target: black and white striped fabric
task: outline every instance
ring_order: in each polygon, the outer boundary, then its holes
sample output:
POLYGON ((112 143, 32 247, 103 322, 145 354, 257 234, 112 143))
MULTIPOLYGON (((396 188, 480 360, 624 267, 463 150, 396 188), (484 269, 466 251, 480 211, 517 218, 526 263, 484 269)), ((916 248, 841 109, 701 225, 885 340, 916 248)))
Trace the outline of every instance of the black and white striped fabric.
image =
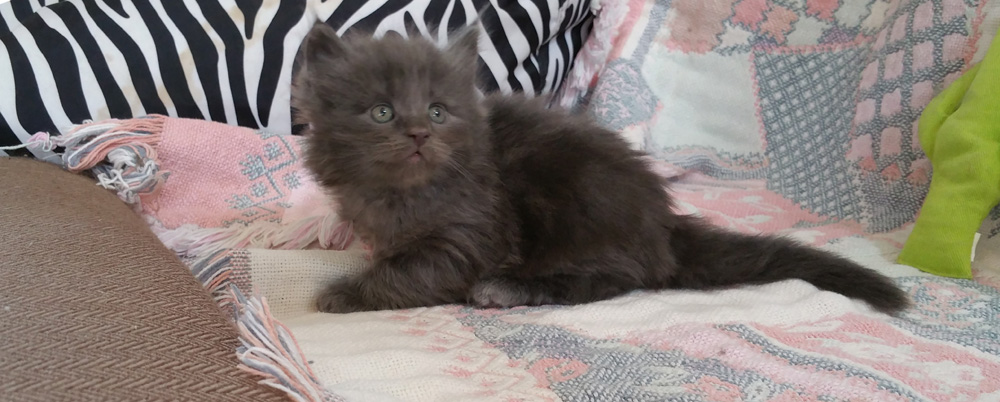
MULTIPOLYGON (((485 91, 520 91, 538 95, 556 92, 590 30, 592 18, 591 0, 292 0, 269 1, 257 0, 14 0, 0 5, 0 147, 20 144, 36 132, 57 130, 83 121, 156 114, 203 119, 278 132, 292 132, 289 96, 294 60, 302 39, 316 21, 325 21, 343 35, 351 30, 380 35, 387 31, 416 32, 445 44, 448 33, 475 20, 482 9, 482 24, 489 39, 481 42, 480 62, 485 91)), ((28 154, 22 149, 7 154, 28 154)))

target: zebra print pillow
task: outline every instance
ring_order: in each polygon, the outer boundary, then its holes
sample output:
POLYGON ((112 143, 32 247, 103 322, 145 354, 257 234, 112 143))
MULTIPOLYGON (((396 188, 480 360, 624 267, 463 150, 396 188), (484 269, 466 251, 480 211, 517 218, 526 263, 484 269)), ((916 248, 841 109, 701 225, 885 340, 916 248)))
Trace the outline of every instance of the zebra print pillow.
MULTIPOLYGON (((55 130, 90 119, 125 118, 152 113, 211 120, 277 132, 292 131, 289 92, 294 60, 301 41, 314 22, 325 21, 343 34, 353 30, 379 35, 387 31, 416 32, 444 43, 448 33, 477 19, 477 10, 484 9, 482 21, 489 38, 479 56, 485 91, 522 91, 539 95, 557 91, 590 30, 592 17, 589 0, 471 0, 286 0, 268 3, 261 0, 158 0, 14 0, 0 6, 0 95, 0 147, 20 144, 34 132, 55 130)), ((39 158, 49 154, 33 150, 39 158)), ((21 149, 10 154, 27 154, 21 149)))

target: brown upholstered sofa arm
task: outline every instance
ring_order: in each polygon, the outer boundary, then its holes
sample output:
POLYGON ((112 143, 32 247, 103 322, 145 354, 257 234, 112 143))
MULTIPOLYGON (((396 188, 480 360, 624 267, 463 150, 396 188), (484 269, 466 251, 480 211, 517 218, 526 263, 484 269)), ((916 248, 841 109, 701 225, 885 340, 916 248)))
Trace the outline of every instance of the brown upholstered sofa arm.
POLYGON ((141 219, 124 203, 86 177, 68 173, 51 164, 26 159, 0 158, 0 401, 126 401, 149 400, 208 401, 286 401, 280 392, 257 384, 254 378, 236 368, 236 331, 185 266, 156 239, 141 219))

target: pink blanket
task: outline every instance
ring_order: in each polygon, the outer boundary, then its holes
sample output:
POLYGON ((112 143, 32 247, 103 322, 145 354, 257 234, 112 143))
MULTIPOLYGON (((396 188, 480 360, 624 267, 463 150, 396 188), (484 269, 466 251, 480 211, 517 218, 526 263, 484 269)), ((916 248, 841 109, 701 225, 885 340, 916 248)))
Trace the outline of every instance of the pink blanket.
POLYGON ((300 137, 272 135, 250 129, 197 120, 150 116, 131 120, 109 120, 78 127, 63 137, 51 138, 43 133, 31 141, 38 143, 51 143, 71 148, 62 156, 69 170, 82 171, 91 169, 103 185, 116 190, 121 198, 133 204, 147 219, 158 236, 173 250, 184 256, 204 255, 221 249, 255 247, 262 248, 301 249, 313 245, 323 248, 343 249, 353 241, 350 225, 337 219, 332 206, 301 165, 300 137), (162 185, 168 178, 170 185, 162 185))

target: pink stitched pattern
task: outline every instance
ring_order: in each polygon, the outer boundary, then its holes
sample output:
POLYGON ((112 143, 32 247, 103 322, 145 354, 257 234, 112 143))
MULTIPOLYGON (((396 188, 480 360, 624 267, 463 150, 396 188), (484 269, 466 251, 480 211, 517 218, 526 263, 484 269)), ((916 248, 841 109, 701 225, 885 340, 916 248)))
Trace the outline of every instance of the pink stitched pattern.
POLYGON ((788 328, 755 326, 762 334, 784 345, 842 359, 853 364, 863 365, 891 376, 904 385, 914 389, 932 400, 973 400, 981 395, 996 393, 1000 387, 995 374, 1000 372, 1000 365, 996 360, 954 345, 914 337, 879 320, 855 315, 850 315, 813 323, 814 331, 806 327, 788 328), (949 378, 945 383, 939 376, 946 371, 949 378))
POLYGON ((158 218, 168 229, 192 223, 204 228, 272 221, 280 222, 289 214, 294 221, 315 212, 326 202, 325 198, 314 196, 320 192, 308 173, 302 166, 298 140, 287 136, 273 136, 248 129, 189 119, 167 119, 163 129, 163 140, 157 149, 162 165, 173 173, 159 197, 159 204, 165 206, 155 212, 158 218))
POLYGON ((714 180, 692 175, 670 186, 681 212, 697 213, 706 218, 715 225, 747 233, 779 233, 786 234, 815 245, 822 245, 833 239, 861 233, 862 229, 860 225, 850 222, 830 222, 826 218, 803 209, 780 195, 766 189, 762 181, 748 181, 738 182, 714 180))
POLYGON ((528 368, 525 361, 510 358, 502 351, 478 338, 474 332, 474 328, 462 325, 456 318, 464 316, 464 312, 455 305, 436 309, 416 309, 393 312, 387 319, 403 333, 409 337, 408 347, 431 352, 439 357, 441 373, 470 384, 475 391, 472 396, 504 401, 553 401, 558 400, 548 388, 550 381, 564 380, 573 374, 574 365, 566 366, 555 364, 550 367, 542 363, 528 368))

